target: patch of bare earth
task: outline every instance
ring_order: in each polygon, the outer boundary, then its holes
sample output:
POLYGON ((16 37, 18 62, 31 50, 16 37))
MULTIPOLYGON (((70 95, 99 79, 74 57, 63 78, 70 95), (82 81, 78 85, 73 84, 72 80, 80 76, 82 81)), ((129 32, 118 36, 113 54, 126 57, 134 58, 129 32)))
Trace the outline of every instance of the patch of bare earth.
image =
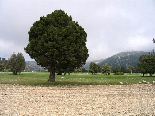
POLYGON ((115 116, 124 115, 139 115, 137 116, 145 115, 143 116, 150 115, 155 115, 155 85, 147 84, 148 85, 141 84, 143 85, 106 85, 90 86, 92 85, 86 86, 54 86, 50 87, 32 86, 10 85, 0 84, 0 116, 56 116, 60 116, 65 115, 69 116, 82 115, 96 116, 103 115, 117 115, 115 116))

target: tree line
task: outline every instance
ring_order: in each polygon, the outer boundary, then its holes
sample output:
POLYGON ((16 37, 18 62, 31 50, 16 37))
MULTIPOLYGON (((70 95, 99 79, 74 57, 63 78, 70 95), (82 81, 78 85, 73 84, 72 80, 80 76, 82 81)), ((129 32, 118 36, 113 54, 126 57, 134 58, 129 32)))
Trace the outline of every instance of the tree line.
POLYGON ((137 72, 136 68, 132 66, 128 66, 128 68, 123 67, 125 66, 118 67, 120 66, 112 67, 107 63, 105 63, 101 68, 100 65, 94 62, 91 62, 89 66, 89 72, 93 74, 100 73, 107 75, 110 75, 110 73, 115 73, 116 75, 120 75, 121 73, 121 75, 125 73, 131 73, 132 75, 133 72, 137 72))
MULTIPOLYGON (((144 55, 140 56, 138 65, 136 66, 138 67, 128 66, 126 69, 124 66, 118 67, 120 66, 113 67, 109 67, 111 66, 107 63, 105 63, 101 68, 100 65, 94 62, 91 62, 89 66, 89 70, 88 71, 83 68, 84 67, 69 68, 66 70, 62 69, 58 69, 57 68, 56 73, 62 75, 63 72, 65 76, 66 72, 67 73, 69 74, 73 72, 76 73, 84 72, 88 72, 93 74, 100 73, 107 75, 110 75, 110 73, 114 73, 116 75, 123 75, 125 73, 131 73, 129 74, 136 73, 142 73, 143 75, 148 74, 151 76, 154 74, 155 70, 155 57, 154 52, 152 53, 147 54, 149 55, 144 55)), ((0 60, 0 71, 8 70, 13 72, 14 75, 17 75, 17 73, 22 73, 20 72, 24 71, 26 65, 25 63, 25 59, 22 53, 14 54, 16 53, 12 54, 10 58, 7 60, 4 59, 0 60)))

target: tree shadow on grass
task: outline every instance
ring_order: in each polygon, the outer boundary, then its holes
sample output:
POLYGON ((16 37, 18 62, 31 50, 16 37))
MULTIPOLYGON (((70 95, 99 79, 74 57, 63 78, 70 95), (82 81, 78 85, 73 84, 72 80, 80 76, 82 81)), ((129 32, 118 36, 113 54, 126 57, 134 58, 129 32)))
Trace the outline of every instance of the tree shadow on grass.
POLYGON ((12 73, 8 73, 8 75, 18 76, 19 75, 25 75, 21 73, 19 73, 16 75, 15 75, 12 73))
POLYGON ((110 82, 112 83, 102 82, 76 82, 62 81, 64 82, 60 81, 56 81, 54 82, 35 82, 25 83, 24 85, 40 86, 74 86, 89 85, 113 85, 117 83, 110 82))

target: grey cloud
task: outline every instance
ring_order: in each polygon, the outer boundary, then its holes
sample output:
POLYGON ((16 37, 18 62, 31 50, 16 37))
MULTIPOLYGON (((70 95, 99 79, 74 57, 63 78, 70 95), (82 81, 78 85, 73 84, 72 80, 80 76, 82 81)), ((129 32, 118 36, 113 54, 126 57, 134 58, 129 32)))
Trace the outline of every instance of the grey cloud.
POLYGON ((151 40, 155 35, 154 30, 155 32, 155 26, 154 22, 155 16, 154 17, 155 11, 155 2, 151 0, 144 1, 138 0, 129 0, 131 1, 125 0, 93 0, 74 0, 70 1, 66 0, 6 0, 1 0, 0 5, 0 16, 3 18, 0 18, 0 55, 3 55, 5 57, 10 57, 10 54, 14 52, 22 52, 28 61, 30 60, 29 56, 24 52, 24 48, 28 43, 28 32, 30 28, 35 21, 39 20, 40 16, 45 16, 50 13, 57 9, 63 9, 67 14, 72 16, 73 20, 78 21, 80 25, 84 28, 88 35, 87 40, 87 46, 89 50, 90 57, 87 59, 90 60, 101 59, 106 58, 116 53, 126 51, 132 51, 136 50, 147 51, 154 49, 154 46, 151 40), (12 47, 9 50, 8 46, 12 47))

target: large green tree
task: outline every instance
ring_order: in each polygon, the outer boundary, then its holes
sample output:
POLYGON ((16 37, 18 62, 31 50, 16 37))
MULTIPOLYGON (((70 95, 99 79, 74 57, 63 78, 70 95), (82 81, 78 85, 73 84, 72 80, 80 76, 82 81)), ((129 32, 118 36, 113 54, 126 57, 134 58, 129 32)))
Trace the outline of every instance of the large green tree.
POLYGON ((22 72, 25 68, 25 59, 22 53, 14 54, 16 53, 12 54, 12 55, 8 61, 8 65, 10 70, 12 71, 14 75, 17 75, 17 73, 21 73, 21 70, 22 72))
POLYGON ((29 34, 29 41, 28 46, 24 48, 27 54, 28 53, 29 54, 31 58, 35 59, 36 62, 43 67, 47 67, 50 71, 50 75, 48 81, 53 82, 55 81, 55 71, 61 69, 65 70, 70 69, 72 69, 80 67, 85 64, 85 62, 89 56, 87 47, 86 46, 86 40, 87 34, 84 30, 78 23, 78 22, 73 21, 71 16, 68 16, 64 11, 60 10, 55 10, 55 11, 45 17, 40 17, 40 20, 36 21, 30 29, 29 34))

